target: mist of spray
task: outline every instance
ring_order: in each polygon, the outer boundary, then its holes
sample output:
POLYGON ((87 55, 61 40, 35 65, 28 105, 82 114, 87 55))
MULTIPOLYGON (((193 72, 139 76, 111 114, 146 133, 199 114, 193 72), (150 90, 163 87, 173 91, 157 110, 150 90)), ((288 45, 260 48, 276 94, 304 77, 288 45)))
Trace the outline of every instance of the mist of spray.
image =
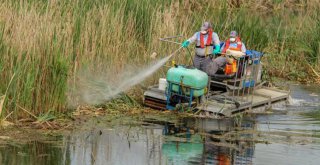
POLYGON ((151 75, 160 68, 170 59, 172 55, 170 55, 151 64, 146 67, 137 69, 137 68, 133 69, 129 67, 122 73, 115 75, 114 73, 110 73, 100 74, 95 76, 95 74, 88 71, 81 72, 77 77, 77 85, 76 89, 73 89, 69 94, 69 106, 72 107, 79 105, 84 105, 82 104, 91 105, 100 104, 118 96, 121 93, 140 83, 149 76, 151 75))

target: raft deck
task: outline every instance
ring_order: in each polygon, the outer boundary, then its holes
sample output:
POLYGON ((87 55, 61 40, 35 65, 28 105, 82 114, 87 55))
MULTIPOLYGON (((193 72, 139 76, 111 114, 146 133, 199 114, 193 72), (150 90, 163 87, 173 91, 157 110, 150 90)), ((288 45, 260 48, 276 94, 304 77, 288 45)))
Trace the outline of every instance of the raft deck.
MULTIPOLYGON (((253 90, 250 94, 246 93, 241 96, 235 96, 235 94, 231 92, 227 92, 220 94, 214 94, 210 96, 206 96, 203 102, 195 108, 203 111, 198 115, 202 116, 213 116, 217 115, 223 116, 230 117, 235 114, 258 108, 265 110, 271 108, 273 104, 284 101, 288 100, 289 96, 289 92, 281 90, 275 88, 265 87, 261 87, 253 90)), ((151 86, 144 94, 144 98, 145 98, 144 102, 147 106, 158 109, 166 109, 166 98, 165 91, 160 90, 155 86, 151 86)))
POLYGON ((237 113, 243 112, 247 110, 253 110, 251 109, 261 108, 264 110, 271 109, 272 105, 278 102, 285 101, 289 98, 289 92, 276 89, 272 88, 268 88, 264 87, 265 88, 255 89, 251 94, 247 94, 243 96, 233 96, 232 98, 232 92, 226 93, 221 95, 213 96, 209 97, 205 103, 199 105, 197 108, 210 113, 219 114, 225 116, 231 116, 237 113))

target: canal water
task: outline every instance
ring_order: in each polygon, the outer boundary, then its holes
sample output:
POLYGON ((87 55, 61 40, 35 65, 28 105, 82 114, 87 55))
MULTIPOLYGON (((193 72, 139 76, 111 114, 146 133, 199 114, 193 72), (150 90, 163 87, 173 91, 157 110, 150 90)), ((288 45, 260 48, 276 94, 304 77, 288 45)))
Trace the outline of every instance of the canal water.
POLYGON ((320 121, 303 115, 303 113, 320 110, 320 89, 315 86, 306 86, 292 85, 290 104, 286 106, 275 108, 272 113, 262 114, 250 114, 244 117, 224 120, 194 119, 183 119, 172 122, 161 121, 153 119, 146 119, 142 124, 128 125, 118 125, 110 127, 105 126, 101 123, 74 131, 69 135, 56 137, 43 141, 34 141, 27 143, 10 143, 0 144, 0 164, 12 164, 27 165, 31 164, 60 165, 98 165, 102 164, 139 165, 149 164, 153 165, 164 164, 215 164, 219 165, 240 164, 250 164, 265 165, 272 164, 305 165, 309 164, 316 165, 320 164, 320 121))

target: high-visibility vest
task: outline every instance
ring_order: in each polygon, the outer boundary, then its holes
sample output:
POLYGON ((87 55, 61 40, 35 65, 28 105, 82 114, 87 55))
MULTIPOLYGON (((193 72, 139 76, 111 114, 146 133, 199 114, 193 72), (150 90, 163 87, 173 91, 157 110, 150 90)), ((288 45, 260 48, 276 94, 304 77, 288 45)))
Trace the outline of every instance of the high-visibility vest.
POLYGON ((225 66, 225 71, 224 71, 226 75, 229 75, 233 73, 237 72, 237 61, 235 60, 231 63, 233 64, 228 64, 228 62, 225 66))
POLYGON ((197 38, 196 49, 196 54, 200 56, 204 56, 212 53, 213 49, 213 30, 211 29, 209 29, 207 34, 202 34, 201 32, 198 32, 197 38), (205 42, 205 36, 207 35, 206 40, 205 42))
POLYGON ((236 40, 237 46, 235 49, 234 47, 230 48, 230 39, 229 39, 226 41, 225 46, 222 52, 225 53, 226 53, 227 48, 228 49, 237 51, 241 51, 242 43, 240 38, 238 37, 236 37, 236 40))
POLYGON ((212 33, 213 33, 212 29, 209 29, 208 32, 208 37, 206 43, 206 45, 204 45, 204 36, 205 34, 200 33, 200 46, 201 48, 205 48, 205 46, 212 46, 212 33))

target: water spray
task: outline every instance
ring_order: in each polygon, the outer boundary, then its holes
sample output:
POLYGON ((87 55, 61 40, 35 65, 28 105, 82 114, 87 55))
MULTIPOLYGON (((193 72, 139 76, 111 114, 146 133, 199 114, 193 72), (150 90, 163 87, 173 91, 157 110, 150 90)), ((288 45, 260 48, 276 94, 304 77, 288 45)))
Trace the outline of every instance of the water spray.
POLYGON ((181 46, 172 53, 165 57, 152 63, 144 68, 128 69, 124 72, 120 74, 119 78, 114 79, 112 74, 105 73, 97 76, 89 71, 85 71, 80 75, 77 76, 79 80, 79 85, 78 89, 74 90, 71 96, 76 99, 76 102, 70 101, 69 104, 71 106, 75 106, 83 104, 87 104, 91 105, 100 104, 112 99, 118 97, 120 93, 122 93, 128 90, 132 87, 140 83, 159 69, 172 57, 184 47, 181 46), (92 75, 89 77, 86 75, 92 75))

